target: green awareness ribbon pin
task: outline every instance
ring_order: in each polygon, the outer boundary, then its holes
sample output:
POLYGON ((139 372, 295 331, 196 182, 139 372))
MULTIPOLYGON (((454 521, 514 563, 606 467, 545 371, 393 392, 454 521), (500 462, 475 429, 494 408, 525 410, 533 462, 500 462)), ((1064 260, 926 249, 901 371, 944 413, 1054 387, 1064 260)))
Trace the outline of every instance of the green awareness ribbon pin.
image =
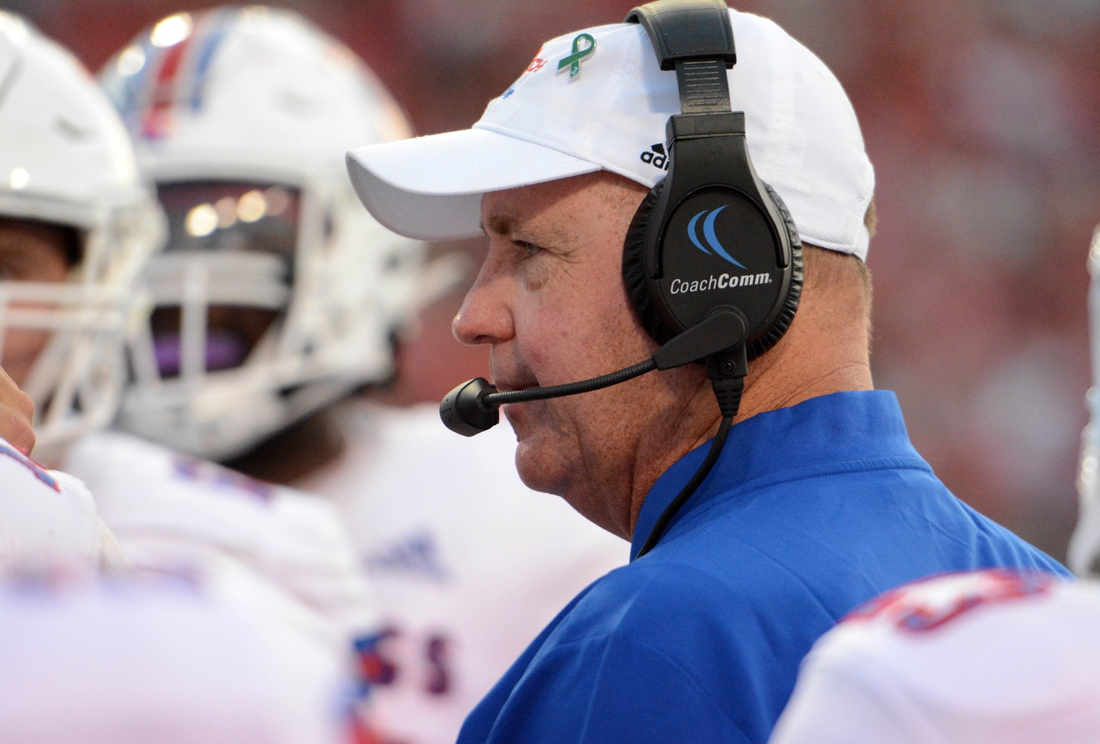
POLYGON ((593 52, 596 44, 594 37, 587 33, 581 33, 572 41, 572 53, 559 61, 557 69, 559 71, 568 66, 570 70, 570 80, 580 72, 580 61, 593 52), (581 49, 580 43, 583 39, 588 42, 587 48, 581 49))

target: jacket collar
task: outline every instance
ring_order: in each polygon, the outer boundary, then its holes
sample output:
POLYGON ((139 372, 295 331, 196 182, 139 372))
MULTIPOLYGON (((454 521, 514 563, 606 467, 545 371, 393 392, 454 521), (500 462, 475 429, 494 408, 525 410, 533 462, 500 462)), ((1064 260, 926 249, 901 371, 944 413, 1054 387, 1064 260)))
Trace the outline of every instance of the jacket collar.
MULTIPOLYGON (((783 480, 795 480, 822 472, 835 471, 840 463, 884 459, 904 459, 907 465, 930 470, 910 444, 896 396, 891 391, 859 391, 837 393, 810 399, 792 407, 764 412, 738 423, 732 428, 722 453, 708 477, 669 524, 664 537, 672 535, 688 516, 705 508, 716 501, 735 497, 749 486, 756 487, 783 480)), ((635 557, 662 512, 688 481, 704 458, 710 445, 709 441, 684 456, 667 470, 654 484, 642 505, 632 538, 631 561, 635 557)))

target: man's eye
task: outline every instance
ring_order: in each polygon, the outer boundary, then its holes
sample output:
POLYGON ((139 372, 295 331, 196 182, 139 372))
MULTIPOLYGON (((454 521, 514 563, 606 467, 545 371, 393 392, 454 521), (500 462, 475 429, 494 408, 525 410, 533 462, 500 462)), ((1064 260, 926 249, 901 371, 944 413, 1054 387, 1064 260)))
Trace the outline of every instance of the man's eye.
POLYGON ((532 243, 525 241, 515 241, 515 243, 525 254, 526 259, 532 257, 542 250, 540 247, 532 243))

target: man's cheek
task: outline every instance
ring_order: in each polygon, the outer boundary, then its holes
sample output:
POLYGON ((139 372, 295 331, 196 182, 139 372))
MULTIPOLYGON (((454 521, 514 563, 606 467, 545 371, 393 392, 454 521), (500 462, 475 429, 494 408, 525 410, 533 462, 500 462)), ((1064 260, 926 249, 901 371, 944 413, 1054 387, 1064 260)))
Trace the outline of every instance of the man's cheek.
POLYGON ((522 344, 522 353, 527 364, 538 379, 540 385, 553 385, 576 381, 584 377, 594 346, 598 346, 597 336, 589 325, 568 313, 559 312, 546 316, 552 319, 532 330, 522 344))
POLYGON ((537 363, 543 366, 548 366, 570 354, 578 339, 589 338, 593 330, 592 318, 598 318, 598 311, 590 299, 582 297, 570 297, 548 292, 547 294, 516 305, 514 319, 517 339, 524 358, 533 367, 537 363))
POLYGON ((547 331, 554 327, 544 323, 529 323, 517 318, 516 331, 516 343, 512 350, 516 357, 516 366, 528 369, 539 385, 547 385, 547 370, 557 357, 556 351, 555 334, 547 331))

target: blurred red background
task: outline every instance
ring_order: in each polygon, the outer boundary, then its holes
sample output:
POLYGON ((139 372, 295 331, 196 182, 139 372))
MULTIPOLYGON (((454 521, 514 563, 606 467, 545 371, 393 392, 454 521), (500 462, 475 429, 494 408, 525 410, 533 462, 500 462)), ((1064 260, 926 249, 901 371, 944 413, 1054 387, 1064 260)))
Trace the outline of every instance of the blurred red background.
MULTIPOLYGON (((877 174, 878 231, 868 261, 875 279, 874 368, 877 386, 897 391, 914 442, 955 494, 1061 559, 1076 516, 1075 469, 1089 373, 1085 262, 1089 238, 1100 215, 1100 3, 1091 0, 736 0, 735 7, 772 17, 832 67, 853 100, 877 174)), ((360 54, 401 102, 420 135, 467 127, 478 118, 488 100, 504 91, 546 39, 584 26, 620 21, 635 0, 313 0, 272 3, 299 11, 360 54)), ((169 14, 217 4, 152 0, 0 0, 0 7, 22 13, 95 70, 140 30, 169 14)), ((410 349, 413 360, 441 359, 430 344, 450 344, 444 323, 457 306, 453 297, 428 313, 423 343, 410 349)), ((483 351, 464 352, 466 365, 484 365, 483 351)), ((436 395, 428 384, 421 397, 436 395)))

